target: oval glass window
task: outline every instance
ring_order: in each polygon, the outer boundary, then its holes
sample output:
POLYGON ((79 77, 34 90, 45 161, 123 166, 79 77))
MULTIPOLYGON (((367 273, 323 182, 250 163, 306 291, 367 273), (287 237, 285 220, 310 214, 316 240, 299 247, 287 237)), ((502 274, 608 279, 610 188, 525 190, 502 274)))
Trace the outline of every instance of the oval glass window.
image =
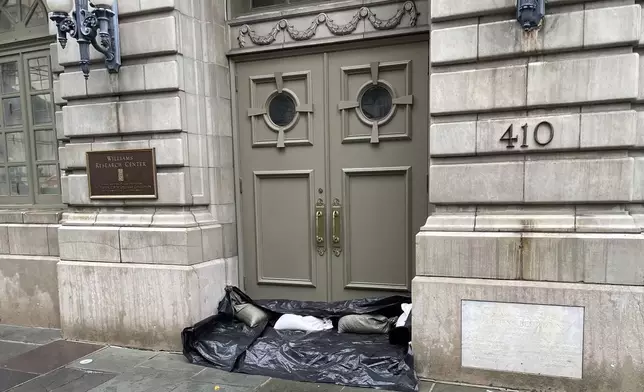
POLYGON ((268 105, 268 115, 270 119, 276 126, 285 127, 292 123, 296 115, 296 105, 295 101, 291 95, 282 91, 273 96, 268 105))
POLYGON ((364 92, 361 97, 360 104, 360 108, 365 117, 370 120, 378 121, 383 119, 389 115, 393 107, 393 100, 391 92, 386 88, 380 85, 370 85, 364 92))

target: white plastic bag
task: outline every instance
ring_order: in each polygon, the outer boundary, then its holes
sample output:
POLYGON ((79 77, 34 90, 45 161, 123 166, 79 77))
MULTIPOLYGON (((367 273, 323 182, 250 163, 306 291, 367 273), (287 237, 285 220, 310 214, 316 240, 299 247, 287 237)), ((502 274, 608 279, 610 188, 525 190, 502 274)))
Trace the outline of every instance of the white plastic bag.
POLYGON ((401 304, 401 307, 403 311, 403 313, 398 319, 396 323, 396 327, 403 327, 405 324, 409 315, 411 312, 412 308, 412 304, 401 304))
POLYGON ((300 316, 292 314, 285 314, 280 317, 275 324, 274 329, 277 330, 290 330, 313 331, 320 331, 332 329, 333 327, 331 320, 323 319, 325 320, 310 316, 300 316))

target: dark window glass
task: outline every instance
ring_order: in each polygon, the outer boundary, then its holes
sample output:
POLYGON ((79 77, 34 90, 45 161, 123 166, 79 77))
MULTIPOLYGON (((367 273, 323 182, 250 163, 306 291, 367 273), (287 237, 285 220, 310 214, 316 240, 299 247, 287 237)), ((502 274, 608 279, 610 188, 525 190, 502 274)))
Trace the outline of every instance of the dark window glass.
POLYGON ((269 103, 269 117, 274 124, 281 127, 289 125, 295 117, 296 113, 296 105, 294 99, 289 94, 282 92, 274 96, 269 103))
POLYGON ((360 104, 361 110, 368 119, 376 121, 383 119, 391 112, 393 106, 391 93, 385 87, 378 85, 370 87, 363 93, 360 104))

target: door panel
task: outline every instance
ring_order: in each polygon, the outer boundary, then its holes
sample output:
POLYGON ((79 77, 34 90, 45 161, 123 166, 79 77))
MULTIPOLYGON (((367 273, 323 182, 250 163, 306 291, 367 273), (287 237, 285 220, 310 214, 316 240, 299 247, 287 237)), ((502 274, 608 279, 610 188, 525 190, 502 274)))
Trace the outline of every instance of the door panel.
POLYGON ((324 204, 326 189, 324 131, 321 119, 323 109, 322 54, 295 58, 238 63, 238 107, 242 194, 242 212, 245 288, 252 298, 296 298, 306 300, 327 300, 327 265, 326 252, 319 254, 316 245, 316 205, 320 198, 324 204))
POLYGON ((427 179, 428 119, 428 44, 421 42, 392 47, 329 53, 330 171, 330 197, 343 208, 341 241, 343 250, 330 255, 332 299, 365 297, 409 290, 414 273, 414 236, 426 219, 427 209, 426 183, 427 179))

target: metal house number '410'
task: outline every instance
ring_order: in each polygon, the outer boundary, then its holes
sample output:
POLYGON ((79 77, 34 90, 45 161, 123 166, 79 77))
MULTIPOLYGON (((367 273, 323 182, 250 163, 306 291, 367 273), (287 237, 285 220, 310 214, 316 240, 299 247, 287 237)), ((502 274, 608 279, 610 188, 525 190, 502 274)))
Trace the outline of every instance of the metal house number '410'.
MULTIPOLYGON (((551 143, 554 137, 554 129, 551 123, 544 121, 538 124, 532 131, 532 138, 537 145, 544 147, 551 143)), ((513 123, 505 132, 500 139, 501 142, 507 143, 506 149, 511 149, 515 148, 515 143, 518 143, 519 136, 514 136, 513 123)), ((522 131, 522 143, 519 148, 528 148, 528 124, 525 124, 521 127, 522 131)))

